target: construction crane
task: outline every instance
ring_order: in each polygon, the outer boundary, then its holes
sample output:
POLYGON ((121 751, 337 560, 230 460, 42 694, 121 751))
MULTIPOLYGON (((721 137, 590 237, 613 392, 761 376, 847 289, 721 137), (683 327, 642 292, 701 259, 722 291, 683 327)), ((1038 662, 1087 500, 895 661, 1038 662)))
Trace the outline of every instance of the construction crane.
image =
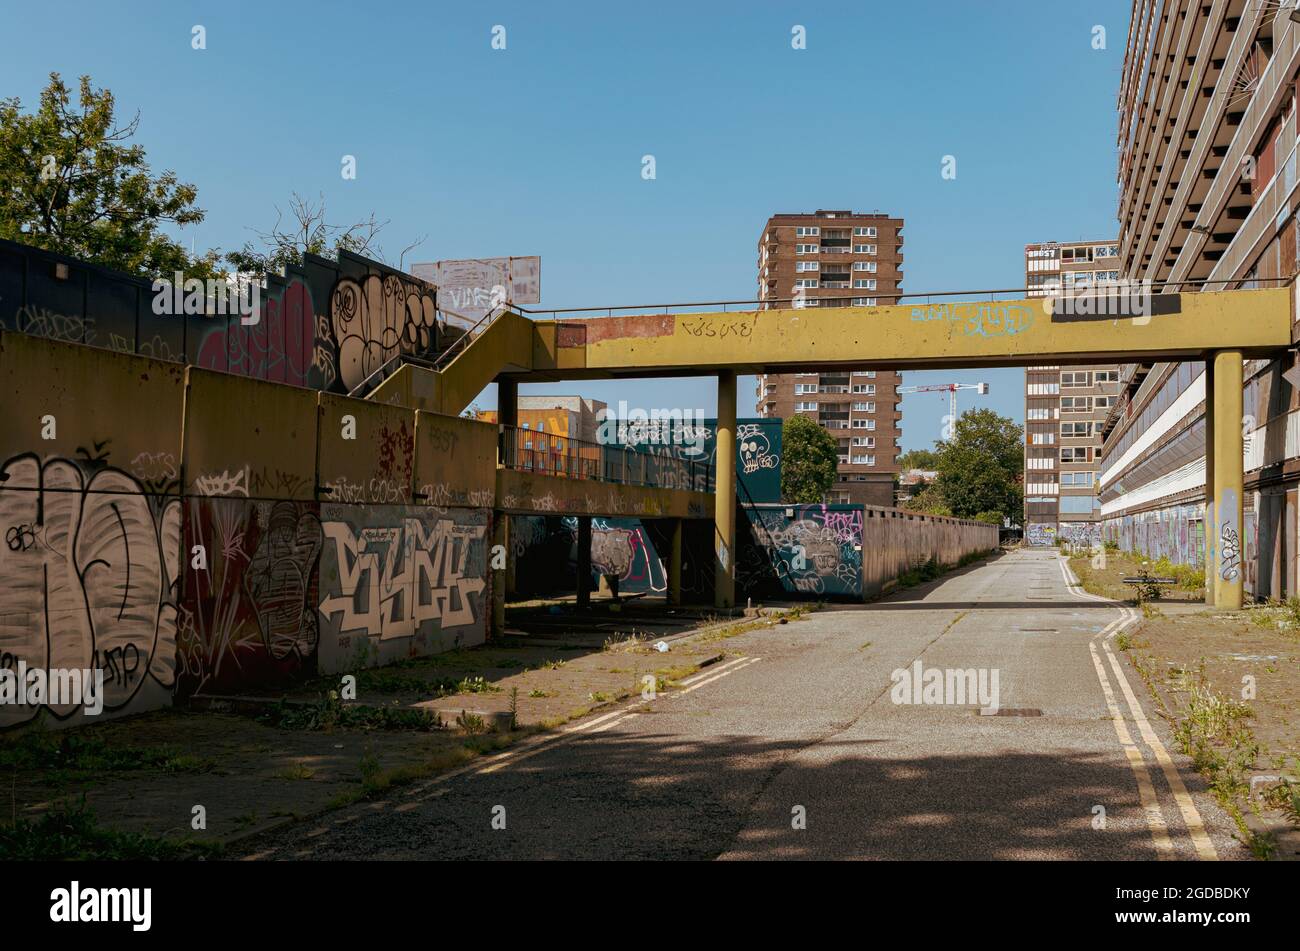
POLYGON ((975 390, 980 395, 986 395, 989 391, 989 383, 980 383, 952 383, 916 386, 900 386, 897 390, 899 394, 929 392, 948 392, 950 396, 950 406, 951 420, 954 426, 958 418, 957 409, 957 390, 975 390))

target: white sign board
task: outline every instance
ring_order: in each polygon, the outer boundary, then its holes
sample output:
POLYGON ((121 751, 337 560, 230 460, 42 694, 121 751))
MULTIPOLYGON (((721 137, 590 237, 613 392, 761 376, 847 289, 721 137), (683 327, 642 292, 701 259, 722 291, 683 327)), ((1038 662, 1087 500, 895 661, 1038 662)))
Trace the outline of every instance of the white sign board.
POLYGON ((519 304, 540 303, 540 256, 526 256, 479 259, 448 260, 411 266, 414 275, 437 285, 439 307, 475 322, 487 314, 494 305, 507 301, 519 304))

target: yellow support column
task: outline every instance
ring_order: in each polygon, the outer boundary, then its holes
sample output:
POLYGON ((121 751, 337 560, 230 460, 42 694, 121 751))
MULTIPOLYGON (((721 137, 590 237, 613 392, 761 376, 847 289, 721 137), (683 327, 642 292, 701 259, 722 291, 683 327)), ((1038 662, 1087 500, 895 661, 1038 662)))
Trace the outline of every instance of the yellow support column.
POLYGON ((682 604, 681 593, 682 559, 683 537, 683 520, 679 518, 673 520, 667 584, 667 599, 669 604, 678 605, 682 604))
POLYGON ((1204 520, 1205 544, 1205 604, 1210 607, 1215 604, 1217 568, 1217 545, 1218 539, 1215 524, 1214 442, 1215 437, 1214 388, 1214 356, 1209 354, 1205 363, 1205 487, 1204 520))
POLYGON ((1226 350, 1214 352, 1213 394, 1214 420, 1213 482, 1215 493, 1216 541, 1215 606, 1222 610, 1239 610, 1243 602, 1242 574, 1243 452, 1242 418, 1243 414, 1243 367, 1241 350, 1226 350))
POLYGON ((735 607, 735 508, 736 504, 735 471, 736 408, 737 404, 736 377, 734 371, 723 371, 718 375, 717 421, 715 468, 715 607, 729 609, 735 607))

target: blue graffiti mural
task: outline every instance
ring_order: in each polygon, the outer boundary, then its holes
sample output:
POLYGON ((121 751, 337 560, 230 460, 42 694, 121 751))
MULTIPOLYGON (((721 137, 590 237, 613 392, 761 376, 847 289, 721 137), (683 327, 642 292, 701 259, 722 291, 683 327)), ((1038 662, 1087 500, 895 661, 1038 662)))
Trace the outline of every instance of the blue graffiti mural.
POLYGON ((737 587, 748 597, 769 596, 808 596, 859 599, 863 596, 863 566, 862 557, 864 510, 862 506, 817 504, 792 506, 753 506, 744 509, 749 531, 741 534, 737 562, 737 587))

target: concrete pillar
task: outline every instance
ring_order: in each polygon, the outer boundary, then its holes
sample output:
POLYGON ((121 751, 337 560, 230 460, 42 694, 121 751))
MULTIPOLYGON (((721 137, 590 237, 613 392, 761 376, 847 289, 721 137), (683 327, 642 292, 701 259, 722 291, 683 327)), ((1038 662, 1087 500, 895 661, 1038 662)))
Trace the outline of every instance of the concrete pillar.
POLYGON ((497 384, 498 419, 500 423, 511 426, 517 425, 518 419, 518 384, 516 380, 498 379, 497 384))
POLYGON ((503 514, 503 520, 505 524, 504 538, 506 565, 504 572, 504 587, 507 594, 514 593, 516 589, 516 566, 512 548, 512 533, 509 516, 503 514))
POLYGON ((673 520, 667 583, 667 599, 669 604, 678 605, 682 604, 681 591, 683 532, 683 520, 678 518, 673 520))
POLYGON ((1241 536, 1243 520, 1243 438, 1241 421, 1243 414, 1243 364, 1240 350, 1214 351, 1213 401, 1215 418, 1214 451, 1214 478, 1217 551, 1215 607, 1222 610, 1239 610, 1243 602, 1243 541, 1241 536))
POLYGON ((577 606, 586 607, 590 601, 591 576, 592 516, 578 516, 578 523, 576 569, 577 577, 577 606))
POLYGON ((512 442, 516 437, 504 427, 518 427, 518 384, 515 380, 498 379, 497 384, 497 408, 498 422, 502 428, 500 430, 498 452, 498 464, 506 468, 513 459, 518 446, 512 442))
POLYGON ((736 408, 737 404, 736 377, 734 371, 722 371, 718 377, 716 451, 715 460, 715 607, 729 609, 735 607, 735 519, 736 491, 734 470, 736 449, 736 408))
POLYGON ((1215 603, 1216 586, 1214 580, 1217 576, 1217 550, 1218 538, 1215 523, 1214 450, 1215 440, 1214 381, 1214 357, 1207 354, 1205 376, 1205 471, 1206 475, 1204 523, 1205 539, 1205 567, 1206 587, 1205 604, 1212 607, 1215 603))
MULTIPOLYGON (((507 578, 507 571, 503 568, 490 568, 492 605, 492 636, 500 637, 504 634, 506 617, 505 613, 507 578)), ((506 563, 509 564, 508 516, 503 511, 493 511, 492 549, 489 553, 488 564, 492 565, 494 552, 506 552, 506 563)))

